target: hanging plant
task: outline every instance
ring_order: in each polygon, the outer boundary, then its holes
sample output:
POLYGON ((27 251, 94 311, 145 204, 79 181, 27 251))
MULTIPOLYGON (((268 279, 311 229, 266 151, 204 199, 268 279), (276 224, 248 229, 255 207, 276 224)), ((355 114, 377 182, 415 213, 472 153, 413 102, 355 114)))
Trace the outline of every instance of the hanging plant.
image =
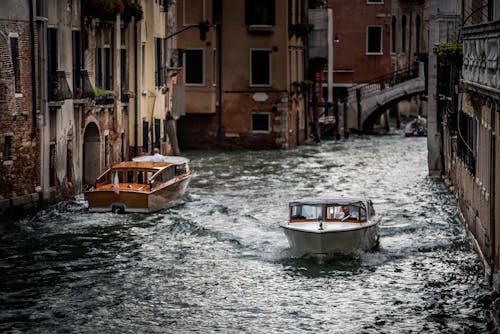
POLYGON ((135 18, 136 22, 142 20, 144 13, 143 15, 143 10, 141 5, 131 0, 123 0, 124 9, 122 15, 122 19, 127 23, 131 21, 132 17, 135 18))
POLYGON ((86 16, 97 18, 104 20, 114 20, 118 14, 123 11, 123 4, 121 0, 84 0, 84 11, 86 16))
POLYGON ((143 10, 141 5, 131 0, 84 0, 84 11, 86 16, 91 17, 98 18, 103 20, 110 21, 114 20, 118 14, 122 14, 122 18, 126 23, 130 22, 133 16, 139 22, 143 17, 143 10))
POLYGON ((446 67, 456 66, 460 68, 462 65, 463 59, 462 44, 456 43, 439 43, 434 50, 437 56, 439 66, 446 67))

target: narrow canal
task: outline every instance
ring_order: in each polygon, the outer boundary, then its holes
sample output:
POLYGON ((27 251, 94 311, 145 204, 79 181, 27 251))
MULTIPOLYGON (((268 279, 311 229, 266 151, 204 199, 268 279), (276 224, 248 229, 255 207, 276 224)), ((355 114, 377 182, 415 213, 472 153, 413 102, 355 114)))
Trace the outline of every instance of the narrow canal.
POLYGON ((0 332, 23 333, 182 333, 196 332, 253 333, 481 333, 487 330, 490 291, 484 279, 481 263, 461 224, 457 221, 455 201, 440 180, 428 178, 426 139, 389 136, 353 138, 343 142, 323 142, 321 146, 305 146, 289 151, 227 152, 185 152, 197 174, 183 203, 175 208, 149 215, 90 214, 83 198, 60 204, 34 216, 0 227, 0 332), (287 201, 306 196, 318 196, 326 193, 368 195, 383 218, 380 230, 380 250, 320 263, 314 260, 291 257, 285 237, 277 223, 287 218, 287 201))

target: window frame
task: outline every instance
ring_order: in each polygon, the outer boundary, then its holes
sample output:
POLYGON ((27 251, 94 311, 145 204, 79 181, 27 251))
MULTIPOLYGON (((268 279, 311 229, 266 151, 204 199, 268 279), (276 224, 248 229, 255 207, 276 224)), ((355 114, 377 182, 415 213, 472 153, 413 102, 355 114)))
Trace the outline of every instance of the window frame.
POLYGON ((383 55, 383 26, 381 25, 368 25, 366 31, 366 55, 383 55), (379 49, 381 51, 375 52, 373 52, 369 50, 370 40, 370 32, 369 34, 371 28, 376 28, 380 29, 380 35, 379 33, 380 38, 379 49))
POLYGON ((276 0, 245 0, 245 25, 249 27, 274 27, 276 24, 276 0), (251 10, 254 10, 260 7, 255 4, 254 1, 260 1, 270 7, 266 8, 270 11, 269 17, 269 21, 265 23, 265 20, 262 20, 262 15, 251 10), (259 22, 259 18, 261 18, 262 22, 259 22))
POLYGON ((4 135, 4 144, 3 161, 13 161, 13 134, 11 133, 4 135))
POLYGON ((252 87, 271 87, 272 85, 272 49, 266 48, 251 48, 249 58, 250 56, 249 81, 249 85, 252 87), (268 65, 269 69, 268 74, 268 83, 264 84, 260 83, 254 83, 253 80, 253 64, 254 66, 253 57, 253 52, 262 52, 260 51, 264 51, 268 53, 268 65))
POLYGON ((197 87, 205 86, 205 50, 202 48, 190 48, 185 50, 183 54, 184 74, 184 82, 186 86, 199 86, 197 87), (189 66, 187 56, 188 58, 188 53, 193 51, 201 51, 201 82, 188 82, 187 80, 188 68, 189 66))
POLYGON ((271 127, 272 129, 271 122, 271 117, 270 112, 260 111, 253 111, 251 114, 251 132, 257 134, 267 134, 271 133, 271 127), (254 127, 254 116, 256 115, 260 115, 258 116, 265 115, 267 116, 268 125, 267 123, 267 130, 255 130, 254 127))

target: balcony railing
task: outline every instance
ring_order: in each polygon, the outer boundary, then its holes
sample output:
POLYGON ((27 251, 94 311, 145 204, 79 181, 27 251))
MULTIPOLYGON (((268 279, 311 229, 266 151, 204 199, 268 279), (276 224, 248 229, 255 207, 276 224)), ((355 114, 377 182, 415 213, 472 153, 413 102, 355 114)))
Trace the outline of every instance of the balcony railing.
POLYGON ((55 71, 49 78, 49 90, 48 95, 49 101, 62 101, 67 99, 71 99, 73 95, 70 89, 67 81, 65 71, 55 71))
POLYGON ((478 90, 487 95, 493 95, 498 98, 500 95, 500 69, 498 64, 500 43, 500 21, 496 21, 472 26, 464 27, 462 32, 463 36, 463 82, 468 88, 478 90))

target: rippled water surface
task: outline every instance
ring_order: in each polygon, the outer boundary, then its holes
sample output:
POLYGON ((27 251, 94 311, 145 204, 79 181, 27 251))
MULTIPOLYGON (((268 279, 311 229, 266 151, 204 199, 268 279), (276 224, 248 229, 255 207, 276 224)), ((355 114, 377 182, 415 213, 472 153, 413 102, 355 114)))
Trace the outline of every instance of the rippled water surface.
POLYGON ((306 146, 286 151, 224 152, 185 152, 197 173, 183 202, 177 207, 149 215, 90 214, 83 198, 60 204, 36 215, 0 227, 0 332, 27 333, 181 333, 186 332, 263 333, 481 333, 486 329, 489 290, 484 279, 481 264, 463 228, 455 219, 456 203, 440 180, 428 177, 426 138, 381 137, 351 138, 343 142, 327 141, 318 146, 306 146), (287 202, 301 197, 327 194, 368 195, 383 218, 380 229, 380 250, 323 261, 293 257, 278 222, 287 218, 287 202))

